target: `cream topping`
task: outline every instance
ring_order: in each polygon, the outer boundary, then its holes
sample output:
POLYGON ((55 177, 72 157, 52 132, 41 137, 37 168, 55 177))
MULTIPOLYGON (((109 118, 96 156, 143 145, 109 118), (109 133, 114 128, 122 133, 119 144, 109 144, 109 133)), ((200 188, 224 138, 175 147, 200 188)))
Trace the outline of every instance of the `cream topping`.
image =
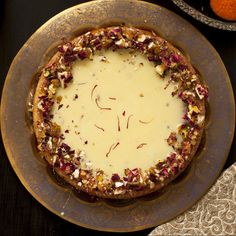
POLYGON ((121 50, 114 52, 107 50, 108 51, 97 52, 92 61, 88 59, 82 60, 77 60, 73 65, 72 72, 74 80, 65 88, 59 88, 56 95, 62 97, 60 108, 58 104, 54 104, 52 112, 54 116, 53 121, 60 125, 64 134, 65 138, 64 142, 77 151, 82 149, 85 154, 82 159, 82 167, 95 170, 100 168, 110 177, 114 172, 123 177, 125 168, 140 168, 146 171, 159 160, 165 159, 169 153, 174 149, 168 145, 166 140, 171 132, 176 130, 177 126, 182 122, 182 117, 186 109, 184 103, 179 99, 170 95, 173 90, 175 85, 171 84, 165 89, 168 79, 163 80, 157 72, 154 64, 148 61, 142 54, 128 50, 121 50))

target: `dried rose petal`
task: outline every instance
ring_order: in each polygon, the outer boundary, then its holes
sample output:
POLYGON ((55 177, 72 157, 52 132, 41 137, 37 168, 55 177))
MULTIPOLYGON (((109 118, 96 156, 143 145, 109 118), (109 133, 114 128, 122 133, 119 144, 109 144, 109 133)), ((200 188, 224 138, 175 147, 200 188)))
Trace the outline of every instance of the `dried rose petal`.
POLYGON ((168 171, 165 167, 160 173, 160 175, 162 175, 164 177, 168 177, 169 175, 168 171))
POLYGON ((71 42, 68 42, 62 45, 59 45, 58 47, 58 51, 64 54, 67 54, 65 53, 70 54, 73 52, 73 46, 71 42))
POLYGON ((195 94, 193 92, 185 91, 181 91, 178 95, 179 98, 184 102, 191 105, 193 105, 196 103, 195 99, 196 101, 195 94))
POLYGON ((61 146, 61 148, 68 152, 71 150, 70 146, 64 143, 62 143, 61 146))
POLYGON ((174 145, 177 141, 177 134, 175 132, 171 132, 171 133, 168 138, 167 141, 167 142, 170 146, 174 145))
POLYGON ((78 52, 78 57, 82 60, 86 58, 87 58, 87 52, 84 50, 82 50, 78 52))
POLYGON ((66 173, 64 174, 71 174, 76 169, 74 165, 71 163, 66 163, 60 162, 60 169, 66 173))
POLYGON ((64 58, 64 63, 67 64, 69 64, 73 62, 77 59, 77 56, 73 54, 69 55, 64 55, 63 60, 64 58))
POLYGON ((43 115, 45 118, 50 115, 49 114, 49 113, 54 103, 54 101, 46 96, 41 96, 39 97, 40 101, 38 105, 38 108, 43 111, 43 115))
POLYGON ((163 162, 159 162, 156 166, 159 168, 157 169, 162 169, 164 167, 165 163, 162 161, 163 162))
POLYGON ((118 39, 122 37, 122 29, 119 27, 115 27, 117 28, 114 28, 107 32, 107 37, 113 39, 118 39))
POLYGON ((176 159, 176 153, 171 153, 167 158, 167 161, 170 163, 168 164, 172 164, 176 159))
POLYGON ((114 183, 115 182, 120 180, 120 176, 118 174, 114 173, 114 175, 113 173, 111 179, 114 183))
POLYGON ((120 33, 121 34, 122 33, 122 29, 119 27, 115 27, 115 29, 114 27, 112 31, 116 33, 120 33))
POLYGON ((180 55, 176 54, 172 54, 170 58, 172 62, 174 62, 179 63, 181 60, 182 59, 180 55))
POLYGON ((174 175, 176 175, 177 174, 179 170, 178 166, 171 166, 171 170, 174 175))
POLYGON ((181 64, 179 65, 178 66, 178 70, 183 71, 188 69, 188 66, 186 65, 181 64))
POLYGON ((195 90, 197 94, 200 99, 207 98, 208 98, 208 89, 207 88, 202 86, 203 85, 197 84, 195 88, 195 90))

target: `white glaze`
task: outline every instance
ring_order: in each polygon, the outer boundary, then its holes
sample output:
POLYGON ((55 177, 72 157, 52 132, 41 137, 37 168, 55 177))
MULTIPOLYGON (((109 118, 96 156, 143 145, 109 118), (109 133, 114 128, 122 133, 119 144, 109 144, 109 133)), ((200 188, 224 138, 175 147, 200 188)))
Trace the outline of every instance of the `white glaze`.
POLYGON ((111 51, 104 51, 94 56, 93 61, 87 59, 83 61, 77 60, 73 66, 73 82, 68 85, 66 89, 59 88, 57 92, 57 96, 62 96, 62 101, 63 107, 58 110, 58 104, 53 107, 52 113, 54 116, 53 120, 61 126, 63 132, 68 129, 70 133, 64 133, 65 138, 64 142, 76 150, 84 150, 86 156, 83 162, 84 167, 95 169, 101 169, 110 176, 113 173, 119 173, 122 177, 125 168, 141 168, 145 170, 152 166, 159 160, 163 160, 173 149, 167 144, 166 140, 171 132, 176 130, 176 128, 182 121, 182 117, 184 113, 185 107, 181 100, 171 96, 174 87, 171 83, 168 88, 164 89, 168 79, 162 80, 157 73, 153 63, 149 62, 144 56, 136 52, 132 53, 127 50, 113 52, 111 51), (115 146, 119 141, 119 145, 107 155, 111 145, 115 146), (99 106, 112 110, 101 110, 96 103, 96 98, 99 106), (129 126, 127 130, 127 121, 130 114, 129 126), (118 131, 118 116, 120 124, 120 131, 118 131), (141 143, 145 143, 142 147, 137 148, 141 143), (92 162, 88 166, 84 165, 88 162, 92 162), (77 93, 79 99, 74 99, 77 93), (148 124, 144 124, 139 121, 148 122, 148 124), (91 98, 91 94, 94 87, 94 91, 91 98), (122 114, 125 110, 125 116, 122 114))

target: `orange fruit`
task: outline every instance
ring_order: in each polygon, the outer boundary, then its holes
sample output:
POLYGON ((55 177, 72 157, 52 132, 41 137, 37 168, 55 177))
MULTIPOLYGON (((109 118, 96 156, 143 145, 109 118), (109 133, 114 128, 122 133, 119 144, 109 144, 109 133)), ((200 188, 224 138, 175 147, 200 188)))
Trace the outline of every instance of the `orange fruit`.
POLYGON ((235 21, 236 19, 236 0, 210 0, 210 5, 215 14, 222 18, 226 20, 235 21))

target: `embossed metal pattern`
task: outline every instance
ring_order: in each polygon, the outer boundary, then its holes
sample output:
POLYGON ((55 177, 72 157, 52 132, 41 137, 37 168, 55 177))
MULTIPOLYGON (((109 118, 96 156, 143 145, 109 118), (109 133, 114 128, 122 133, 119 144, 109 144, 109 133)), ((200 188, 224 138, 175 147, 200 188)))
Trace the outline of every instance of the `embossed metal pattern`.
POLYGON ((4 143, 9 159, 14 170, 25 187, 40 203, 54 213, 71 222, 88 228, 106 231, 135 231, 158 225, 168 221, 188 209, 204 195, 214 182, 220 173, 226 160, 232 142, 235 122, 234 100, 231 85, 225 68, 220 58, 214 49, 209 43, 194 27, 177 15, 159 6, 140 1, 130 0, 105 0, 101 1, 94 1, 72 7, 55 16, 36 31, 24 45, 15 58, 9 70, 5 83, 2 97, 1 116, 1 126, 4 143), (209 86, 210 94, 208 117, 208 123, 204 140, 198 153, 187 170, 167 187, 160 192, 144 197, 127 201, 92 200, 73 194, 70 188, 58 185, 48 173, 45 162, 39 159, 35 151, 34 136, 27 114, 27 102, 29 91, 32 86, 32 79, 42 66, 55 51, 55 47, 63 37, 70 39, 92 28, 123 23, 134 26, 153 30, 182 50, 191 60, 192 64, 196 67, 209 86))

